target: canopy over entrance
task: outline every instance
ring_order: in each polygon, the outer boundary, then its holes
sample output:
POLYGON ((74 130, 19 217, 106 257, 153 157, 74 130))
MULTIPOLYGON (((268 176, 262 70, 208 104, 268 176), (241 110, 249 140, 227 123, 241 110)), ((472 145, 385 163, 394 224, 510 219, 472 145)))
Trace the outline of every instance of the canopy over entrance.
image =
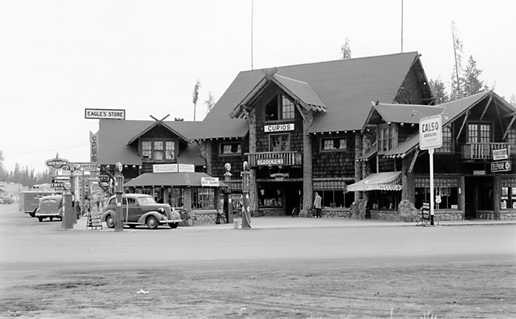
POLYGON ((219 187, 226 186, 220 182, 214 183, 215 179, 206 173, 194 172, 171 172, 169 173, 145 173, 127 182, 124 186, 129 187, 159 186, 167 186, 190 187, 219 187))
POLYGON ((388 191, 398 191, 402 190, 401 179, 400 181, 401 172, 397 171, 392 172, 385 172, 372 174, 368 176, 364 179, 360 181, 350 185, 348 185, 347 190, 350 191, 371 191, 375 190, 388 191))

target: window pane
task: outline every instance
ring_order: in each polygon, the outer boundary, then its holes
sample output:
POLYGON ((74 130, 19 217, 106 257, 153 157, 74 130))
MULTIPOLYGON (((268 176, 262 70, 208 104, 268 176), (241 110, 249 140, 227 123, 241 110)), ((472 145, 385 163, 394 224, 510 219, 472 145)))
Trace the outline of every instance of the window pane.
POLYGON ((175 143, 172 141, 166 141, 165 144, 165 158, 169 160, 174 159, 175 157, 175 143))
POLYGON ((278 135, 270 135, 270 151, 287 151, 290 149, 289 144, 289 135, 287 134, 282 134, 278 135))
POLYGON ((339 139, 339 144, 338 148, 342 150, 347 148, 347 143, 346 139, 339 139))
POLYGON ((294 119, 295 115, 295 109, 294 105, 289 99, 282 95, 282 119, 294 119))
POLYGON ((480 126, 480 142, 483 143, 489 143, 491 134, 490 135, 491 127, 489 124, 483 124, 481 125, 480 126))
POLYGON ((163 141, 154 141, 154 150, 163 150, 163 141))
POLYGON ((332 139, 324 139, 323 142, 323 149, 326 150, 330 150, 334 149, 334 144, 332 139))
POLYGON ((231 144, 223 144, 223 154, 226 154, 231 153, 231 144))
POLYGON ((142 156, 146 158, 150 158, 151 156, 152 149, 152 145, 150 141, 142 141, 142 156))
POLYGON ((468 137, 467 142, 470 143, 477 143, 478 141, 478 129, 476 124, 468 124, 468 137))
POLYGON ((442 138, 443 136, 442 143, 442 147, 435 150, 438 152, 453 152, 453 143, 451 127, 447 125, 442 128, 442 138))
POLYGON ((210 188, 192 188, 192 205, 194 209, 214 209, 215 207, 214 196, 214 189, 210 188))
POLYGON ((271 99, 271 101, 266 105, 265 112, 265 120, 268 121, 279 120, 278 107, 278 97, 275 97, 271 99))

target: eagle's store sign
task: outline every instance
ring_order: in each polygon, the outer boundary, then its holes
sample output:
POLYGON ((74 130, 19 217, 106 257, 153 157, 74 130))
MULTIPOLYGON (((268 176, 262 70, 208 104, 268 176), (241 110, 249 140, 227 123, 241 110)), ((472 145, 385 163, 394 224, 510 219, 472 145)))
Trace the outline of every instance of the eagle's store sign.
POLYGON ((108 119, 121 120, 125 120, 125 109, 104 109, 86 108, 85 111, 85 118, 88 119, 108 119))

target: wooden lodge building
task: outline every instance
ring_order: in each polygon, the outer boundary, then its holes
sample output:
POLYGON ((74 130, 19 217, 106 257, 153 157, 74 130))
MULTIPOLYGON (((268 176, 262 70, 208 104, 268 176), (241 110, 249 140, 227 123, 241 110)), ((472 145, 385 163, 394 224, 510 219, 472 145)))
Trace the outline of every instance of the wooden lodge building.
POLYGON ((516 218, 516 176, 513 172, 516 143, 516 109, 493 92, 481 93, 442 105, 432 106, 434 100, 418 52, 397 54, 286 66, 240 72, 202 122, 164 121, 129 121, 101 120, 98 136, 98 156, 101 170, 110 170, 118 160, 125 165, 124 174, 132 191, 152 193, 163 201, 180 206, 185 200, 198 209, 217 207, 216 188, 209 192, 201 185, 188 185, 188 194, 165 185, 167 178, 152 168, 157 164, 184 164, 194 173, 219 178, 225 186, 226 202, 222 207, 231 209, 233 201, 227 199, 241 196, 241 164, 247 160, 251 169, 251 208, 254 215, 290 215, 293 211, 307 214, 312 209, 315 191, 321 195, 324 215, 350 216, 352 207, 362 203, 364 217, 398 220, 406 207, 418 208, 428 200, 428 153, 418 149, 418 124, 420 117, 442 113, 444 126, 444 145, 435 155, 436 191, 439 201, 437 212, 444 219, 479 218, 516 218), (137 185, 144 175, 147 184, 159 179, 156 185, 137 185), (493 164, 493 149, 501 159, 493 164), (512 168, 500 163, 512 162, 512 168))

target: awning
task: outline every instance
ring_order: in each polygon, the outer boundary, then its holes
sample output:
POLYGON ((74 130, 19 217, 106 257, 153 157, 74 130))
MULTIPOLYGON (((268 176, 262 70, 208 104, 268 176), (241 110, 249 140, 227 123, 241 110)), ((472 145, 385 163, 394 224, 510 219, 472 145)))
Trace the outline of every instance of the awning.
MULTIPOLYGON (((206 173, 194 172, 174 172, 170 173, 145 173, 137 177, 132 179, 123 186, 128 187, 160 186, 195 187, 202 187, 203 183, 202 182, 203 178, 212 179, 212 177, 206 173)), ((219 187, 223 187, 227 185, 222 184, 224 183, 219 182, 219 187)))
POLYGON ((346 191, 347 189, 347 185, 346 181, 350 181, 349 179, 335 178, 329 178, 325 179, 314 179, 313 184, 313 190, 316 191, 333 190, 337 190, 346 191))
POLYGON ((402 188, 400 177, 402 172, 396 171, 394 172, 385 172, 372 174, 368 176, 364 179, 360 181, 350 185, 348 185, 347 190, 350 191, 370 191, 374 190, 391 191, 400 191, 402 188))

